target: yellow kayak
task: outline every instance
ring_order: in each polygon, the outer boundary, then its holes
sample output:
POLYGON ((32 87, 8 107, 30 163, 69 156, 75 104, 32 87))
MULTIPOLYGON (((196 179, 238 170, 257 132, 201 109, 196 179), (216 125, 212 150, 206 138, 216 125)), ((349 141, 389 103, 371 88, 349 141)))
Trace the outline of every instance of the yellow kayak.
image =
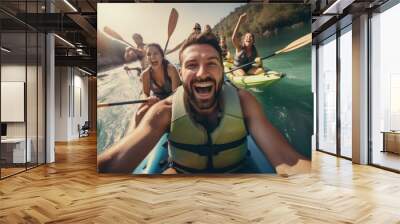
POLYGON ((253 87, 268 86, 278 81, 284 77, 284 74, 279 72, 274 71, 270 71, 262 73, 258 75, 238 76, 236 76, 230 72, 229 71, 233 69, 233 63, 228 62, 224 62, 224 71, 226 72, 226 76, 235 86, 243 88, 253 87))

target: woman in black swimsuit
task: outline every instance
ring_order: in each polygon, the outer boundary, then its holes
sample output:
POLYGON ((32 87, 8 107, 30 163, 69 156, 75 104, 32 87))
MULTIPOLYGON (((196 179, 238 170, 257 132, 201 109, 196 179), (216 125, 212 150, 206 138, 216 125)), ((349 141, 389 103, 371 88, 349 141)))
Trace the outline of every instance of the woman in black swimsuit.
POLYGON ((256 48, 254 44, 255 42, 254 34, 248 32, 242 37, 242 41, 239 40, 238 34, 240 26, 245 20, 248 15, 245 13, 240 16, 232 35, 232 41, 233 45, 236 50, 235 58, 234 59, 234 63, 235 67, 239 67, 252 62, 256 62, 256 63, 248 65, 234 71, 234 74, 238 76, 250 75, 254 75, 261 74, 264 70, 256 48))
POLYGON ((159 44, 152 43, 147 45, 146 52, 147 61, 149 65, 141 74, 143 86, 143 95, 147 98, 147 102, 142 104, 138 109, 136 116, 136 120, 142 117, 152 105, 161 100, 166 98, 172 94, 180 84, 180 80, 178 72, 176 68, 164 58, 164 52, 159 44))
POLYGON ((177 69, 164 58, 164 54, 162 48, 157 44, 148 44, 146 51, 146 55, 149 66, 143 71, 141 75, 143 82, 143 92, 146 97, 154 96, 159 99, 163 99, 167 97, 173 93, 179 85, 180 81, 177 69))

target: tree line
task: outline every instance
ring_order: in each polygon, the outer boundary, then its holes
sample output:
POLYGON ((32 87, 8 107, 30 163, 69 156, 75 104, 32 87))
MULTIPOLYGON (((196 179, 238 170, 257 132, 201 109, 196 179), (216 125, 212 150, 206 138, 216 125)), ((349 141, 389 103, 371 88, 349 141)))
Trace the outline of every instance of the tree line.
POLYGON ((310 8, 308 5, 300 4, 270 4, 266 5, 254 4, 247 4, 237 8, 213 27, 213 33, 222 34, 229 38, 232 34, 240 14, 247 13, 247 20, 241 27, 239 31, 241 35, 246 32, 251 32, 258 36, 267 36, 277 32, 280 28, 288 27, 310 22, 311 16, 310 8))

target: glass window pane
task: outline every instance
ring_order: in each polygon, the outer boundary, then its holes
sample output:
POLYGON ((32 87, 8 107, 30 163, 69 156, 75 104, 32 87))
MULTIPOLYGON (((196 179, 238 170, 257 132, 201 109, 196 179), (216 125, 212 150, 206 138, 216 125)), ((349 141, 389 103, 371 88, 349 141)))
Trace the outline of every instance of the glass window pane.
POLYGON ((28 32, 27 35, 27 44, 28 51, 27 60, 27 79, 26 83, 27 89, 26 99, 27 107, 27 141, 30 146, 30 157, 28 164, 28 168, 32 167, 37 165, 37 152, 38 148, 37 139, 37 134, 38 130, 37 119, 37 102, 37 78, 38 69, 37 65, 38 59, 37 44, 38 38, 36 32, 28 32))
POLYGON ((371 116, 372 123, 371 127, 372 139, 372 163, 393 169, 400 170, 400 124, 399 101, 400 88, 399 84, 400 78, 400 64, 398 60, 398 52, 400 52, 400 45, 398 41, 400 38, 400 33, 393 27, 397 27, 400 20, 400 4, 399 4, 382 13, 374 15, 371 20, 372 38, 372 52, 371 56, 372 62, 371 86, 372 90, 371 97, 371 116))
POLYGON ((30 159, 30 152, 29 144, 26 144, 26 131, 25 108, 26 74, 26 32, 21 32, 19 33, 1 33, 1 47, 8 50, 7 51, 1 50, 1 109, 1 121, 6 130, 1 141, 1 157, 2 177, 8 176, 25 170, 26 161, 30 159))
MULTIPOLYGON (((31 27, 0 12, 0 17, 7 22, 0 25, 0 44, 2 48, 0 61, 1 71, 1 83, 2 103, 0 107, 2 114, 6 114, 1 118, 2 126, 2 141, 0 147, 0 168, 1 178, 23 171, 45 161, 45 77, 44 73, 45 57, 45 35, 31 27), (16 117, 12 119, 6 116, 7 114, 16 117), (17 110, 10 107, 16 107, 21 108, 17 110)), ((37 17, 32 14, 45 12, 45 0, 39 1, 0 1, 0 7, 7 9, 12 12, 14 12, 19 16, 24 16, 24 13, 29 13, 27 19, 35 26, 37 17)))
POLYGON ((341 155, 347 157, 352 158, 352 37, 351 26, 342 31, 342 34, 340 38, 340 104, 341 138, 340 136, 341 142, 341 155))
POLYGON ((45 163, 45 62, 46 58, 45 45, 45 34, 40 33, 38 37, 39 38, 38 43, 38 80, 37 78, 38 84, 38 164, 42 164, 45 163))
POLYGON ((318 115, 319 113, 318 122, 318 149, 336 154, 336 36, 333 36, 319 46, 318 51, 318 115))

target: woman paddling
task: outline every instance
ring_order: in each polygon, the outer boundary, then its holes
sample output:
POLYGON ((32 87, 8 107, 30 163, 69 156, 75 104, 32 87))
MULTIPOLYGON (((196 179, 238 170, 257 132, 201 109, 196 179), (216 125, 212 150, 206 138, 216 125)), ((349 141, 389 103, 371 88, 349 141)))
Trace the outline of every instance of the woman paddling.
POLYGON ((251 75, 256 75, 264 72, 257 50, 254 44, 255 43, 254 34, 247 32, 242 38, 241 42, 238 34, 240 26, 244 21, 248 15, 245 13, 240 16, 232 35, 232 41, 233 45, 236 50, 236 53, 234 59, 234 66, 237 67, 243 66, 245 64, 256 61, 256 63, 245 66, 240 69, 234 71, 234 74, 238 76, 251 75))

